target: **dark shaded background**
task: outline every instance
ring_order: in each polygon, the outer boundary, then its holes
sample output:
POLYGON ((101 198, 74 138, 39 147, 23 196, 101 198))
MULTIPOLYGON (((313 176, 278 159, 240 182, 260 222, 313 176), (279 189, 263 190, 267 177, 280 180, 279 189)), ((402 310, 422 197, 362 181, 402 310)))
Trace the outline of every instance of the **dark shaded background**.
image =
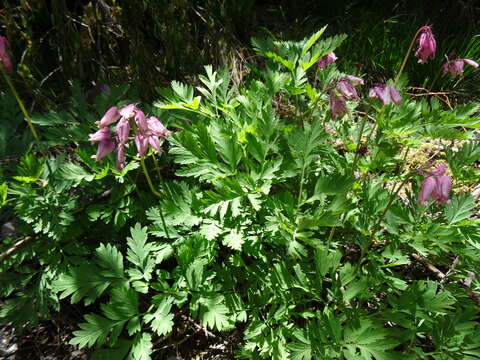
POLYGON ((240 68, 245 60, 251 56, 250 37, 255 36, 266 36, 270 33, 279 38, 288 39, 301 39, 329 23, 328 34, 347 33, 349 38, 338 52, 340 65, 361 73, 375 72, 375 76, 391 77, 398 68, 408 43, 418 27, 431 24, 439 41, 439 47, 447 47, 453 42, 464 49, 478 27, 480 15, 480 1, 472 0, 428 1, 422 0, 384 1, 380 0, 360 1, 316 1, 196 0, 59 0, 12 1, 0 0, 0 34, 7 36, 10 40, 18 73, 16 80, 27 94, 33 94, 37 110, 49 108, 63 98, 67 83, 78 79, 87 90, 104 83, 112 84, 128 82, 138 89, 142 98, 147 101, 154 97, 154 87, 175 79, 184 80, 202 71, 204 64, 218 65, 226 63, 240 68))

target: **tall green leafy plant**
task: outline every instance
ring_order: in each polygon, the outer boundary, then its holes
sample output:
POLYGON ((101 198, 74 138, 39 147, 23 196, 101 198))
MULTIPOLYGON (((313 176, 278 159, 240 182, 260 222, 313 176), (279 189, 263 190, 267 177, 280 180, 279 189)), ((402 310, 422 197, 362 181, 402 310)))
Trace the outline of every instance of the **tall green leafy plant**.
MULTIPOLYGON (((350 78, 333 64, 321 69, 315 64, 340 45, 345 36, 321 38, 325 28, 300 42, 287 42, 270 39, 253 39, 254 50, 265 60, 262 66, 251 67, 248 82, 235 86, 227 69, 207 66, 196 88, 174 81, 170 89, 157 89, 161 98, 148 110, 174 130, 161 156, 152 150, 141 159, 128 147, 123 171, 113 170, 113 160, 106 156, 102 165, 92 161, 93 147, 77 149, 79 161, 24 158, 12 183, 9 201, 34 235, 55 243, 55 247, 37 243, 27 250, 39 253, 48 271, 38 264, 35 274, 43 279, 42 296, 53 298, 56 307, 64 299, 89 306, 70 343, 95 349, 96 359, 150 359, 169 345, 170 338, 181 334, 181 323, 194 323, 205 331, 223 334, 238 328, 243 334, 234 357, 249 359, 398 359, 439 359, 476 358, 480 350, 478 316, 478 280, 470 274, 478 273, 479 223, 473 216, 475 204, 472 195, 460 193, 455 185, 449 203, 437 204, 434 191, 426 206, 417 204, 417 189, 425 187, 422 177, 405 166, 408 153, 430 138, 464 139, 466 144, 457 152, 446 151, 442 162, 448 164, 454 178, 472 179, 472 164, 477 158, 471 132, 479 123, 476 104, 444 110, 437 101, 413 101, 402 94, 402 102, 386 104, 363 95, 366 91, 359 88, 359 101, 348 100, 341 112, 331 111, 332 100, 344 96, 337 84, 350 78), (92 195, 92 201, 84 204, 79 192, 92 195), (53 210, 63 221, 47 221, 53 210), (72 204, 59 212, 57 204, 72 204)), ((11 282, 1 295, 10 297, 0 315, 3 320, 17 320, 15 308, 25 292, 11 282)), ((21 251, 1 265, 14 280, 21 265, 30 269, 21 251)))

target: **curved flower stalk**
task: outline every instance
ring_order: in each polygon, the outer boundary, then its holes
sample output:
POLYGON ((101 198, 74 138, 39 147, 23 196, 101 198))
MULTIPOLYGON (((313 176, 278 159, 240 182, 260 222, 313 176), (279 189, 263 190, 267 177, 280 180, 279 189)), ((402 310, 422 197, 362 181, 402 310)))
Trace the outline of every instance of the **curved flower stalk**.
POLYGON ((420 33, 417 40, 419 47, 415 53, 415 56, 419 57, 418 63, 427 63, 429 58, 433 59, 435 57, 436 49, 436 41, 434 37, 430 26, 424 26, 419 29, 420 33))
POLYGON ((459 76, 462 76, 464 71, 464 65, 467 64, 475 68, 476 68, 480 65, 479 64, 473 60, 464 58, 465 59, 459 59, 449 60, 445 63, 443 64, 442 69, 443 74, 451 73, 449 74, 453 77, 459 76))
POLYGON ((418 204, 423 205, 428 205, 428 199, 431 199, 435 201, 439 204, 446 204, 449 200, 449 195, 451 188, 452 184, 452 180, 450 176, 444 174, 448 168, 443 164, 439 164, 436 170, 428 172, 424 172, 424 168, 429 166, 424 166, 423 168, 419 169, 419 173, 424 177, 424 181, 422 182, 418 200, 418 204))
POLYGON ((405 67, 407 61, 409 57, 413 46, 416 41, 418 42, 419 46, 416 52, 415 51, 415 56, 419 57, 418 63, 426 63, 429 58, 434 58, 436 51, 436 41, 430 26, 422 26, 415 34, 410 43, 407 51, 404 58, 399 71, 395 79, 395 83, 397 83, 405 67))

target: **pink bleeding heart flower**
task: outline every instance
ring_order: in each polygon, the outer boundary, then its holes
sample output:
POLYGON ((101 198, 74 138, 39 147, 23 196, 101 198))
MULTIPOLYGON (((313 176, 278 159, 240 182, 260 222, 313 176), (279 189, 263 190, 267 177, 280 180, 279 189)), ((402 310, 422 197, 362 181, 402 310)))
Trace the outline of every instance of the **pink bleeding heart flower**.
POLYGON ((387 105, 393 102, 398 105, 402 102, 402 100, 399 92, 393 87, 389 85, 384 85, 382 86, 376 86, 369 91, 369 96, 372 98, 377 98, 385 105, 387 105))
POLYGON ((362 79, 351 75, 348 75, 339 80, 339 81, 336 86, 336 88, 346 99, 359 101, 359 99, 358 95, 354 86, 354 84, 362 84, 364 83, 362 79))
POLYGON ((137 111, 139 111, 136 106, 135 104, 130 104, 125 106, 119 111, 119 112, 121 116, 122 117, 127 120, 128 120, 134 117, 135 116, 137 111))
POLYGON ((6 37, 2 36, 0 36, 0 64, 1 64, 5 67, 8 72, 13 72, 13 64, 11 60, 10 53, 9 55, 8 49, 10 46, 9 42, 6 37))
POLYGON ((130 128, 130 124, 128 120, 123 119, 117 124, 116 128, 116 132, 119 143, 125 143, 129 140, 128 135, 129 137, 130 128))
POLYGON ((147 122, 149 131, 154 135, 160 137, 164 139, 171 135, 171 131, 168 130, 156 117, 152 116, 147 120, 147 122))
POLYGON ((114 123, 120 119, 121 117, 117 107, 114 106, 107 110, 107 111, 104 115, 101 120, 96 122, 99 128, 103 128, 108 126, 113 123, 114 123))
POLYGON ((147 137, 148 141, 148 144, 154 149, 158 152, 161 152, 162 150, 160 146, 160 142, 157 136, 149 136, 147 137))
POLYGON ((117 157, 116 166, 119 171, 123 170, 123 169, 125 166, 126 159, 125 154, 125 148, 126 144, 124 143, 119 143, 117 147, 117 157))
POLYGON ((456 59, 454 60, 450 60, 443 64, 442 68, 442 72, 445 74, 449 72, 450 72, 451 76, 454 77, 463 75, 464 69, 464 65, 467 64, 475 68, 476 68, 480 65, 478 63, 470 59, 456 59))
POLYGON ((449 199, 449 195, 451 188, 452 184, 452 180, 450 176, 444 174, 448 168, 443 164, 439 164, 436 170, 425 173, 423 170, 424 167, 418 170, 424 178, 424 181, 422 182, 418 200, 418 204, 423 205, 428 205, 428 199, 431 199, 435 201, 439 204, 443 204, 447 203, 449 199))
POLYGON ((96 155, 91 156, 97 161, 98 161, 112 152, 115 148, 115 143, 111 139, 111 133, 108 127, 104 127, 99 129, 95 134, 90 134, 89 139, 92 143, 95 142, 99 142, 99 143, 96 155))
POLYGON ((93 134, 90 134, 89 137, 89 141, 93 142, 91 143, 98 142, 99 142, 112 139, 111 138, 111 133, 108 127, 102 127, 102 128, 93 134))
POLYGON ((317 61, 317 64, 320 69, 324 69, 325 68, 329 65, 335 62, 337 58, 334 52, 330 52, 330 53, 324 56, 317 61))
POLYGON ((143 133, 147 133, 148 131, 148 125, 147 120, 145 115, 142 110, 137 110, 135 116, 135 121, 140 132, 141 131, 143 133))
POLYGON ((115 150, 115 143, 109 139, 108 140, 104 140, 100 141, 98 147, 96 155, 91 156, 96 160, 94 161, 99 161, 104 157, 108 155, 115 150))
POLYGON ((419 29, 420 34, 417 39, 419 46, 415 54, 419 59, 418 62, 421 63, 426 63, 429 58, 434 58, 436 51, 436 41, 434 37, 430 26, 424 26, 419 29))
POLYGON ((138 132, 134 138, 138 153, 137 156, 141 157, 145 157, 148 147, 149 141, 148 137, 139 132, 138 132))
POLYGON ((346 101, 344 97, 342 96, 337 96, 334 94, 330 92, 329 97, 329 102, 331 114, 333 120, 336 120, 337 116, 342 116, 346 114, 348 110, 347 111, 346 101))

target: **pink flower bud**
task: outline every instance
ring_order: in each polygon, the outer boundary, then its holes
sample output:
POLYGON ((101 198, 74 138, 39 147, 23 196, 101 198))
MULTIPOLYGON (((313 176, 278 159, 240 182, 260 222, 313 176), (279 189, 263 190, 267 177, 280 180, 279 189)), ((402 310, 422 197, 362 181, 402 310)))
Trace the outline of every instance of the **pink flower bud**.
POLYGON ((117 124, 116 128, 116 132, 119 143, 126 143, 128 140, 128 138, 130 130, 130 124, 128 120, 123 119, 117 124))
POLYGON ((398 105, 402 102, 402 100, 399 92, 393 87, 389 85, 384 85, 382 86, 376 86, 369 91, 369 96, 373 98, 377 98, 385 105, 387 105, 393 102, 398 105))
POLYGON ((153 135, 158 136, 164 139, 165 139, 172 134, 171 133, 156 117, 152 116, 147 120, 149 130, 153 135))
POLYGON ((436 170, 425 173, 422 167, 419 171, 426 179, 422 182, 418 200, 418 204, 423 205, 428 205, 428 199, 431 199, 435 201, 440 204, 444 204, 448 202, 450 192, 452 184, 452 180, 450 176, 444 174, 448 168, 443 164, 439 164, 436 170))
POLYGON ((353 100, 359 100, 359 98, 355 88, 352 84, 352 83, 347 80, 343 79, 342 79, 337 83, 336 88, 346 99, 353 100))
POLYGON ((125 166, 126 159, 125 158, 125 145, 124 143, 120 143, 117 147, 117 159, 116 164, 117 170, 122 171, 125 166))
POLYGON ((95 159, 95 161, 98 161, 109 154, 114 151, 115 147, 115 143, 113 141, 109 140, 103 140, 99 143, 96 155, 95 155, 91 157, 95 159))
POLYGON ((133 118, 138 110, 135 105, 136 104, 129 104, 121 109, 119 112, 122 117, 127 120, 133 118))
POLYGON ((148 142, 149 144, 148 138, 149 137, 145 136, 139 132, 139 133, 136 134, 135 138, 135 142, 137 149, 138 153, 137 156, 142 157, 144 157, 148 148, 148 142))
POLYGON ((119 120, 121 116, 117 108, 118 107, 111 107, 105 114, 100 121, 96 122, 96 123, 100 129, 101 128, 108 126, 113 123, 114 123, 119 120))
POLYGON ((159 140, 157 136, 150 136, 148 138, 147 137, 149 145, 153 147, 157 152, 161 152, 162 151, 161 149, 159 140))
POLYGON ((347 109, 345 98, 341 96, 337 96, 330 92, 329 97, 329 102, 331 114, 333 120, 336 120, 337 116, 342 116, 346 114, 348 110, 347 109))
POLYGON ((104 127, 102 128, 93 134, 90 134, 89 137, 89 141, 94 142, 99 142, 109 140, 111 139, 111 133, 108 127, 104 127))
POLYGON ((476 68, 480 65, 478 63, 470 59, 456 59, 454 60, 450 60, 443 64, 442 68, 442 72, 445 74, 449 72, 450 72, 451 76, 454 77, 463 75, 464 69, 464 65, 467 64, 475 68, 476 68))
POLYGON ((13 63, 12 63, 8 49, 10 45, 6 37, 0 36, 0 64, 4 66, 9 73, 13 72, 13 63))
POLYGON ((418 63, 426 63, 430 57, 431 58, 434 59, 436 50, 436 41, 431 30, 431 26, 423 26, 420 30, 420 34, 417 40, 419 44, 419 47, 415 53, 415 56, 419 57, 418 63))
POLYGON ((329 65, 335 62, 337 58, 334 52, 330 52, 330 53, 324 56, 317 61, 317 64, 320 69, 324 69, 325 68, 329 65))
POLYGON ((358 84, 362 85, 364 84, 364 80, 358 77, 351 75, 347 75, 343 78, 343 80, 347 80, 351 83, 354 84, 358 84))
POLYGON ((148 125, 147 120, 142 110, 137 110, 135 116, 135 121, 139 130, 143 133, 146 134, 148 131, 148 125))

